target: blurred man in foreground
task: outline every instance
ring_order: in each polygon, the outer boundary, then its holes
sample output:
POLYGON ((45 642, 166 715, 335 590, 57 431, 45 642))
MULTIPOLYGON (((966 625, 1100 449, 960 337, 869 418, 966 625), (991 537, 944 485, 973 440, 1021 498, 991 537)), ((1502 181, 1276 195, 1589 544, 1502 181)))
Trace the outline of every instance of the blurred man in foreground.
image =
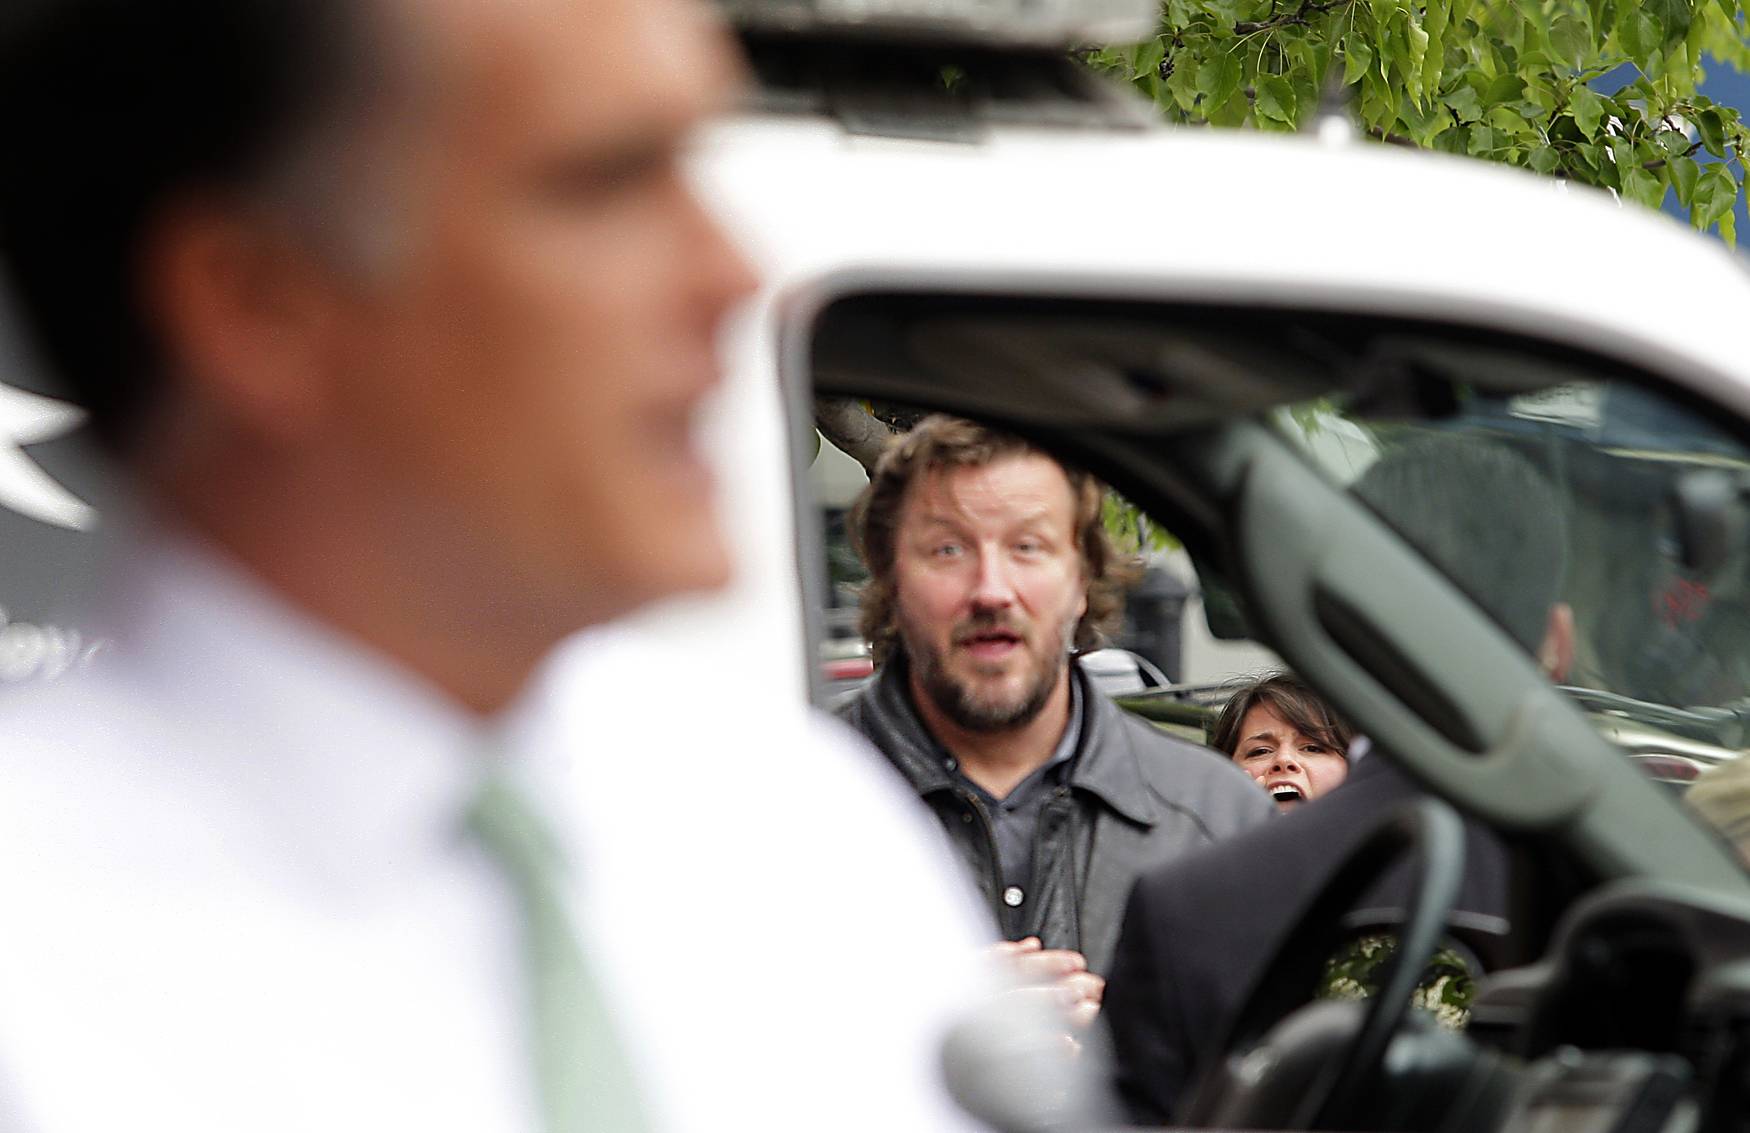
POLYGON ((669 595, 720 586, 730 571, 693 422, 716 381, 715 334, 754 280, 689 191, 680 162, 691 131, 732 94, 738 70, 725 38, 683 0, 15 0, 0 15, 0 104, 9 150, 0 198, 4 267, 32 346, 81 403, 131 481, 142 514, 110 595, 116 645, 107 663, 73 683, 11 696, 0 708, 0 898, 9 926, 0 993, 0 1128, 607 1130, 832 1126, 828 1102, 890 1129, 953 1125, 936 1078, 948 985, 974 938, 944 886, 880 884, 886 870, 940 871, 910 819, 836 738, 813 736, 809 790, 837 798, 830 825, 882 870, 815 848, 810 863, 849 891, 800 895, 737 838, 804 809, 767 781, 725 783, 691 838, 736 885, 742 916, 666 933, 660 919, 591 920, 587 911, 631 889, 681 904, 708 874, 692 855, 619 853, 573 815, 591 792, 626 788, 624 764, 642 765, 641 794, 614 803, 661 818, 657 776, 671 783, 703 746, 645 723, 638 745, 618 746, 598 780, 517 702, 559 639, 669 595), (814 987, 783 989, 772 939, 811 958, 814 987), (887 948, 868 909, 910 933, 915 950, 887 948))

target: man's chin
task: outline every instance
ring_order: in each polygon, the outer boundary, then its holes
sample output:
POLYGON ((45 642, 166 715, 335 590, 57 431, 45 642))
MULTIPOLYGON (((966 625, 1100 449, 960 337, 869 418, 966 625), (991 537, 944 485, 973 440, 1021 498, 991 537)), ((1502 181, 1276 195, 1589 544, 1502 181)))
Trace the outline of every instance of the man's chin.
POLYGON ((689 541, 686 550, 653 567, 644 577, 653 592, 646 601, 653 602, 678 597, 707 594, 723 589, 730 584, 734 577, 733 558, 722 535, 709 525, 705 525, 705 534, 689 541))
POLYGON ((621 561, 611 579, 604 579, 592 588, 594 601, 590 602, 589 624, 596 625, 630 616, 668 600, 704 596, 722 590, 734 580, 733 560, 723 536, 709 522, 694 529, 694 536, 681 544, 650 547, 644 554, 621 561))
POLYGON ((1031 723, 1043 708, 1043 702, 1036 702, 1022 690, 996 689, 981 689, 963 684, 958 689, 952 705, 940 705, 948 716, 967 731, 986 732, 1008 731, 1031 723))

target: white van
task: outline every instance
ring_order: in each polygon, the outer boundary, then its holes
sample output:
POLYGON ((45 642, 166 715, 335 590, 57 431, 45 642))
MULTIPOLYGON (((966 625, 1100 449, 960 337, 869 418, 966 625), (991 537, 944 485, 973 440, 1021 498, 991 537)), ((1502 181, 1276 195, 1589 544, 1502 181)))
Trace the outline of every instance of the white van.
MULTIPOLYGON (((761 721, 802 710, 818 688, 829 584, 810 479, 817 396, 959 413, 1019 431, 1112 482, 1220 576, 1253 634, 1315 685, 1411 775, 1519 847, 1525 907, 1498 943, 1507 968, 1478 986, 1460 1065, 1501 1067, 1509 1085, 1467 1127, 1522 1128, 1557 1113, 1613 1124, 1642 1095, 1648 1062, 1688 1027, 1711 1027, 1660 1119, 1709 1105, 1715 1070, 1743 1054, 1723 1020, 1743 1018, 1728 975, 1750 936, 1750 885, 1733 851, 1681 806, 1683 783, 1750 745, 1750 360, 1743 333, 1750 278, 1732 254, 1658 216, 1511 169, 1354 141, 1340 125, 1300 137, 1162 127, 1126 93, 1077 68, 1062 49, 1092 30, 1048 3, 858 3, 735 5, 760 87, 746 109, 700 142, 698 179, 763 271, 766 285, 724 343, 732 373, 711 427, 742 569, 729 594, 655 610, 605 648, 629 651, 601 704, 698 712, 728 758, 759 768, 761 721), (1576 615, 1572 650, 1553 685, 1477 591, 1526 581, 1465 579, 1458 559, 1497 525, 1454 531, 1449 550, 1404 538, 1346 491, 1378 458, 1419 438, 1446 436, 1510 451, 1552 486, 1563 513, 1548 525, 1561 554, 1559 591, 1576 615), (1639 962, 1633 923, 1656 933, 1658 970, 1679 973, 1639 991, 1611 982, 1639 962), (1615 284, 1624 271, 1672 281, 1684 296, 1682 321, 1615 284), (1586 1012, 1619 1001, 1639 1012, 1605 1026, 1586 1012), (1600 246, 1613 249, 1615 271, 1592 271, 1600 246), (1664 1020, 1642 1040, 1626 1019, 1664 1020)), ((1223 1121, 1274 1123, 1284 1097, 1320 1096, 1305 1067, 1360 1067, 1373 1105, 1440 1088, 1424 1114, 1481 1102, 1450 1079, 1435 1088, 1381 1052, 1407 1035, 1403 1014, 1376 1008, 1317 1051, 1290 1025, 1218 1091, 1223 1121)), ((1323 1113, 1327 1127, 1363 1127, 1377 1112, 1323 1113)), ((1468 501, 1506 518, 1524 501, 1468 501)))

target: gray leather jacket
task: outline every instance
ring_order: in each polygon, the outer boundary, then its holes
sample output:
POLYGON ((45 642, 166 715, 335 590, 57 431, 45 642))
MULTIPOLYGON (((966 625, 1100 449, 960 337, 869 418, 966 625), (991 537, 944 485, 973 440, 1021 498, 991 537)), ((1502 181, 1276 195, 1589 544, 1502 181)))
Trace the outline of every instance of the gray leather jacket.
POLYGON ((1095 688, 1077 664, 1070 671, 1081 684, 1082 730, 1070 777, 1043 805, 1035 832, 1033 882, 1025 909, 1010 909, 1001 903, 997 853, 989 815, 981 801, 944 768, 938 747, 911 706, 903 658, 896 658, 837 712, 882 751, 934 811, 969 866, 1006 938, 1039 937, 1046 947, 1080 950, 1094 972, 1104 974, 1111 962, 1128 894, 1140 871, 1272 818, 1275 811, 1264 792, 1231 762, 1209 749, 1178 739, 1121 710, 1095 688))

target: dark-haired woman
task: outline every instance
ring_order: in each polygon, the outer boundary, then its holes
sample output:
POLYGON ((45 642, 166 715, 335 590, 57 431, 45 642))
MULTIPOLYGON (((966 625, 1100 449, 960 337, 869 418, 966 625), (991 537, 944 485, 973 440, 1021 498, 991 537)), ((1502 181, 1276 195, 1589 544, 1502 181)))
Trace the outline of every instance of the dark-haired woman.
POLYGON ((1285 673, 1274 673, 1242 685, 1230 698, 1211 732, 1211 745, 1231 758, 1269 793, 1279 809, 1286 810, 1318 797, 1343 782, 1349 771, 1347 752, 1353 732, 1318 695, 1296 677, 1285 673))

